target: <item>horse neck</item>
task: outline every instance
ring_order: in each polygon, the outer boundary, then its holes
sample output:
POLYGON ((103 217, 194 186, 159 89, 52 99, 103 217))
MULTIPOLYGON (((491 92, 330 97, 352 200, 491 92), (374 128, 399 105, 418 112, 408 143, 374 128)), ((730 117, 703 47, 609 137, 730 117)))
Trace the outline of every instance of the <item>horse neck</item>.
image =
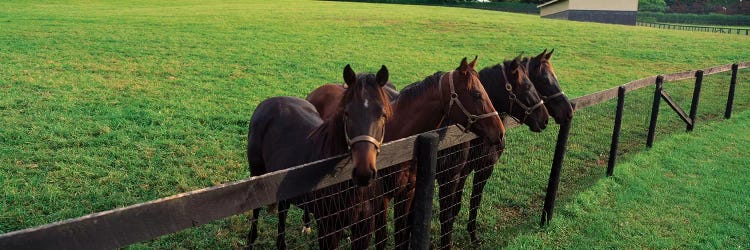
MULTIPOLYGON (((412 96, 404 96, 402 93, 391 105, 393 111, 392 118, 386 125, 386 132, 385 141, 390 141, 440 128, 439 126, 445 115, 448 103, 449 96, 442 96, 437 87, 439 83, 426 86, 424 92, 420 94, 412 96)), ((442 78, 432 79, 433 77, 424 80, 431 79, 437 81, 442 78)), ((421 84, 428 84, 423 81, 421 84)), ((445 89, 449 86, 443 86, 445 89)))
POLYGON ((498 112, 502 113, 506 113, 510 112, 509 94, 505 86, 508 81, 506 74, 503 73, 504 67, 497 65, 490 68, 487 68, 479 72, 480 80, 493 105, 498 112))
POLYGON ((324 121, 316 130, 311 133, 309 137, 313 146, 315 152, 314 157, 321 159, 345 153, 348 149, 345 136, 343 132, 344 128, 342 112, 337 112, 324 121))

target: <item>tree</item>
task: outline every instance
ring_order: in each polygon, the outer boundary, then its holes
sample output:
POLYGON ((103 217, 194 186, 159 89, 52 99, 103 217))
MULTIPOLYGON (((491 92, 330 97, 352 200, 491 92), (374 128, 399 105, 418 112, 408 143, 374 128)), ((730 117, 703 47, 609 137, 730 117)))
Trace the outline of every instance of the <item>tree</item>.
POLYGON ((665 12, 667 9, 667 5, 664 0, 639 0, 639 5, 638 7, 639 11, 665 12))

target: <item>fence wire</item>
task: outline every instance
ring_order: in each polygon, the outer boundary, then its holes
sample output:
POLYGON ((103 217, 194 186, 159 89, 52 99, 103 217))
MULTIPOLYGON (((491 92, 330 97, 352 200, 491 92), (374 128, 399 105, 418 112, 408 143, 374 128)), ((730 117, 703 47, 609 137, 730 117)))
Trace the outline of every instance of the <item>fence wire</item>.
MULTIPOLYGON (((478 140, 441 150, 438 156, 431 228, 431 243, 434 250, 448 247, 455 249, 491 249, 504 245, 517 234, 537 226, 542 208, 559 126, 551 123, 544 132, 536 133, 523 126, 506 132, 506 149, 501 152, 478 140), (476 211, 475 227, 470 226, 471 211, 476 211), (476 202, 481 194, 481 203, 476 202), (478 239, 471 239, 474 233, 478 239)), ((407 206, 410 185, 404 184, 411 173, 409 167, 393 166, 380 171, 375 183, 380 183, 363 194, 361 189, 348 182, 294 198, 286 220, 285 241, 288 249, 319 249, 322 238, 331 239, 328 244, 344 249, 377 248, 392 249, 408 246, 408 214, 395 211, 407 206), (304 233, 303 208, 311 214, 310 231, 304 233), (356 224, 372 223, 368 233, 356 233, 356 224), (385 200, 389 201, 388 207, 382 207, 385 200), (397 219, 405 224, 395 225, 397 219), (406 233, 399 238, 394 235, 406 233)), ((558 204, 569 202, 578 191, 588 188, 604 175, 607 167, 616 103, 614 99, 576 111, 569 137, 558 196, 558 204)), ((644 150, 655 87, 650 86, 626 94, 618 151, 618 162, 625 161, 635 153, 644 150)), ((723 118, 731 71, 704 77, 694 133, 700 133, 701 123, 723 118)), ((259 219, 258 237, 252 247, 256 249, 276 248, 278 221, 277 214, 263 209, 259 219)), ((663 136, 685 132, 686 123, 662 100, 656 131, 656 145, 663 136)), ((685 112, 689 112, 695 79, 664 83, 664 88, 685 112)), ((750 93, 750 75, 740 70, 733 109, 738 112, 750 109, 750 96, 742 93, 750 93)))

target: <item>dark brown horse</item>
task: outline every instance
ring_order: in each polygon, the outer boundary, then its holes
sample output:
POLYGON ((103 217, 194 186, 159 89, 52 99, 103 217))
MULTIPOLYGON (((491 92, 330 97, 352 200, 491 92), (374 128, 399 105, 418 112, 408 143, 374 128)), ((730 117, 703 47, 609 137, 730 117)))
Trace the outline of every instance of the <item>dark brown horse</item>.
POLYGON ((526 65, 530 79, 536 87, 537 91, 541 94, 547 108, 552 116, 558 124, 562 124, 572 119, 574 111, 567 97, 560 86, 552 65, 550 59, 554 51, 554 49, 548 53, 546 49, 536 57, 528 58, 524 58, 522 63, 526 65))
MULTIPOLYGON (((349 214, 344 215, 325 208, 331 206, 357 208, 350 212, 369 218, 372 208, 362 207, 354 201, 369 194, 374 186, 370 184, 376 173, 376 155, 384 136, 385 123, 391 113, 390 104, 383 88, 388 78, 388 71, 384 65, 376 75, 368 74, 355 74, 348 64, 344 70, 343 76, 348 87, 338 103, 334 114, 328 119, 322 120, 312 104, 302 99, 291 97, 276 97, 267 99, 258 105, 250 121, 250 128, 248 136, 248 159, 251 175, 256 176, 313 161, 349 152, 354 166, 351 179, 361 188, 346 188, 350 183, 343 183, 344 187, 332 187, 314 192, 308 196, 321 199, 293 201, 301 208, 312 213, 318 218, 328 218, 336 221, 349 218, 349 222, 358 220, 357 215, 349 214), (351 190, 329 196, 330 190, 351 190)), ((338 231, 337 224, 320 219, 318 224, 321 249, 336 249, 341 236, 334 233, 338 231)), ((291 201, 279 201, 279 217, 277 243, 278 249, 285 249, 285 228, 286 214, 291 201)), ((250 246, 257 239, 257 222, 260 209, 254 209, 252 225, 248 238, 250 246)), ((373 230, 365 224, 359 232, 369 233, 373 230)), ((364 244, 369 244, 369 237, 363 236, 368 239, 364 244)))
MULTIPOLYGON (((476 214, 484 186, 491 175, 494 165, 502 152, 502 148, 484 143, 471 142, 458 145, 442 151, 439 156, 437 181, 439 185, 439 216, 441 224, 440 248, 445 249, 450 247, 453 224, 460 210, 464 184, 469 174, 474 171, 474 181, 470 213, 476 214)), ((495 107, 503 114, 509 116, 526 125, 534 132, 539 132, 545 129, 549 116, 547 110, 521 64, 521 57, 484 69, 479 72, 479 77, 495 107)), ((469 231, 473 240, 476 236, 472 224, 469 224, 469 231)))

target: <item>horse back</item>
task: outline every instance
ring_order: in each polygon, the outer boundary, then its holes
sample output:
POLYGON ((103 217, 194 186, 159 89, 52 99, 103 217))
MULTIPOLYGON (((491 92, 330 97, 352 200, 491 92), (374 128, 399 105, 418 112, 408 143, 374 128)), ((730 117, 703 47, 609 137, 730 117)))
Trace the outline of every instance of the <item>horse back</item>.
POLYGON ((313 105, 307 101, 296 97, 272 97, 260 103, 251 117, 248 136, 248 160, 250 167, 251 175, 256 176, 270 172, 289 168, 306 162, 310 153, 310 147, 305 145, 309 143, 308 135, 323 122, 313 105))
POLYGON ((319 87, 312 91, 305 99, 312 104, 319 114, 324 120, 329 118, 335 114, 337 109, 340 102, 343 98, 346 89, 344 86, 337 84, 326 84, 319 87))

